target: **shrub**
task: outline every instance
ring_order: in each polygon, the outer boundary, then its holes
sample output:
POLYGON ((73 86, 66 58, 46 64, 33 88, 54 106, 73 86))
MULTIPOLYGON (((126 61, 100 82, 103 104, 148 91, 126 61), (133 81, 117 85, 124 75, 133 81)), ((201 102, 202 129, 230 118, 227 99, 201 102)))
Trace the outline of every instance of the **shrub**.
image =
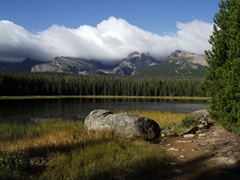
POLYGON ((0 173, 0 177, 7 178, 11 178, 20 176, 23 172, 24 173, 28 165, 28 160, 23 152, 19 151, 15 151, 17 152, 6 153, 2 153, 0 156, 0 169, 1 169, 0 173))
POLYGON ((182 122, 183 126, 187 127, 187 128, 195 126, 198 126, 199 122, 199 118, 201 117, 195 116, 185 116, 187 117, 183 118, 182 122))

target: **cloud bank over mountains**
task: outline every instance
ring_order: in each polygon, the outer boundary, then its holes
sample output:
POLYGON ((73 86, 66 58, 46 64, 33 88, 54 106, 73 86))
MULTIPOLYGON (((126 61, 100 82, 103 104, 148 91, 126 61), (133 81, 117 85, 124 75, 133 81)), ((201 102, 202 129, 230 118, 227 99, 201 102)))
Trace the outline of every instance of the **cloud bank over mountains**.
MULTIPOLYGON (((177 33, 174 34, 164 35, 163 36, 146 31, 128 23, 126 20, 120 18, 110 17, 110 18, 101 22, 95 27, 83 25, 76 29, 67 28, 63 26, 53 25, 48 29, 34 34, 28 31, 22 27, 6 20, 0 21, 0 60, 10 62, 17 61, 21 61, 27 57, 38 60, 49 60, 57 56, 67 56, 98 60, 104 63, 115 63, 129 55, 131 53, 137 51, 142 53, 148 53, 157 60, 161 60, 177 49, 203 54, 206 49, 212 48, 208 42, 209 37, 212 33, 212 24, 197 20, 186 23, 177 22, 177 33)), ((163 24, 159 26, 165 26, 163 24)))

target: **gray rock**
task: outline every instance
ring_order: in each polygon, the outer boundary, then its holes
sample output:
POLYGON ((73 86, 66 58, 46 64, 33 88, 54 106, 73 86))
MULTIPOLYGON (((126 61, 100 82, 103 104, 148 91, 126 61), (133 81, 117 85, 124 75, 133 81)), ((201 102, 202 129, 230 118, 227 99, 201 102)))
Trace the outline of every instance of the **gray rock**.
POLYGON ((202 109, 204 110, 199 110, 189 113, 188 116, 196 116, 200 115, 201 117, 205 116, 203 117, 207 117, 209 113, 206 109, 202 109))
POLYGON ((181 151, 177 148, 171 147, 173 148, 170 148, 166 151, 174 151, 178 152, 181 151))
POLYGON ((160 137, 160 130, 161 132, 159 125, 153 120, 135 115, 125 113, 115 114, 108 110, 104 110, 100 109, 101 110, 95 110, 91 112, 90 113, 86 118, 84 122, 84 126, 86 130, 90 131, 91 130, 114 130, 119 133, 122 134, 130 134, 143 136, 146 140, 152 140, 160 137))
POLYGON ((179 169, 174 169, 173 172, 178 175, 179 175, 183 174, 183 170, 179 169))
POLYGON ((182 136, 184 137, 182 138, 192 138, 196 136, 193 134, 186 134, 182 136))

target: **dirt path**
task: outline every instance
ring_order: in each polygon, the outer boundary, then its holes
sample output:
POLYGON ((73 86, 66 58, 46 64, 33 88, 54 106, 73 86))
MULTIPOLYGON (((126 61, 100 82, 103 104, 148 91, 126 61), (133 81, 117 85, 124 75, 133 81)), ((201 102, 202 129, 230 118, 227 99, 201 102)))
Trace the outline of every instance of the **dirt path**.
POLYGON ((176 137, 162 138, 157 146, 162 149, 164 149, 171 154, 177 158, 177 163, 171 165, 176 175, 170 179, 188 180, 192 180, 203 179, 207 180, 212 179, 217 180, 222 179, 226 180, 231 180, 240 179, 240 136, 233 133, 228 132, 222 127, 217 125, 208 130, 189 138, 176 137))

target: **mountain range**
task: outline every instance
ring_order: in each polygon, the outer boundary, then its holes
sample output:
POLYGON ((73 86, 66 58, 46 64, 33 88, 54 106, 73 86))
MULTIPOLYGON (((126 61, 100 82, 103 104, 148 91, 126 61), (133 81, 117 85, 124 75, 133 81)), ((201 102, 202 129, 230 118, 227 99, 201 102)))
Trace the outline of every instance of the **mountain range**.
POLYGON ((12 63, 0 62, 0 71, 7 72, 65 72, 79 74, 104 74, 109 75, 132 76, 139 76, 143 77, 148 76, 170 77, 202 76, 206 71, 205 67, 207 64, 204 55, 201 55, 181 50, 177 50, 170 54, 165 60, 160 62, 156 60, 148 54, 136 52, 131 53, 128 57, 124 58, 121 62, 116 65, 105 65, 98 61, 94 60, 89 60, 73 57, 56 57, 51 60, 46 62, 38 61, 27 59, 21 62, 16 63, 12 63))
POLYGON ((205 59, 205 55, 201 55, 185 51, 176 50, 175 52, 174 52, 163 61, 159 63, 154 66, 147 67, 135 70, 133 75, 136 76, 144 77, 148 76, 153 77, 153 76, 158 77, 203 77, 206 70, 207 63, 205 59))
POLYGON ((5 72, 30 72, 32 67, 34 67, 36 65, 43 63, 42 61, 33 60, 28 58, 27 58, 21 62, 1 62, 0 60, 0 71, 5 72))

